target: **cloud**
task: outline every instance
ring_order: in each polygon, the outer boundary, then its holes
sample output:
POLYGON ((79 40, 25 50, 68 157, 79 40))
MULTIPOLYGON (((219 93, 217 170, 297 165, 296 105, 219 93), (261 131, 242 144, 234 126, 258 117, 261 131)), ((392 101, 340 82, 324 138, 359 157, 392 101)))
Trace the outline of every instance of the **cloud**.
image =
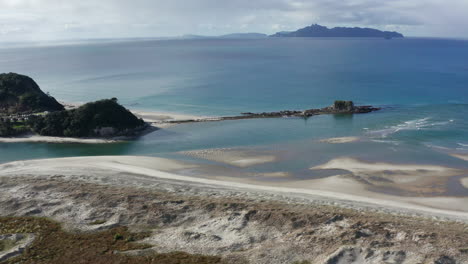
POLYGON ((0 38, 8 40, 33 40, 79 38, 142 37, 169 36, 188 34, 199 34, 212 35, 236 32, 259 32, 272 33, 283 30, 293 30, 314 23, 318 23, 330 26, 363 26, 399 30, 409 35, 422 35, 468 37, 468 32, 463 29, 468 27, 468 19, 464 12, 468 9, 468 1, 464 0, 321 0, 134 0, 86 0, 74 1, 52 0, 0 0, 0 38))

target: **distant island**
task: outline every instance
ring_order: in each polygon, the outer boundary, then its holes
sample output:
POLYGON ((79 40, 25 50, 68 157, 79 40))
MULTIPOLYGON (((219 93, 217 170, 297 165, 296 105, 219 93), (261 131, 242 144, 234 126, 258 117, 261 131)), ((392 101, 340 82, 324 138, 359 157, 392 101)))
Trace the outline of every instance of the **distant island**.
POLYGON ((85 104, 75 109, 65 110, 64 106, 51 96, 44 93, 39 87, 34 80, 26 76, 14 73, 0 74, 0 137, 13 137, 31 133, 37 134, 42 136, 73 137, 79 138, 84 137, 106 138, 111 137, 120 137, 137 136, 149 126, 143 120, 138 118, 132 113, 119 104, 116 98, 108 99, 85 104))
POLYGON ((271 37, 343 37, 368 38, 383 38, 387 39, 396 38, 404 38, 404 35, 398 32, 384 31, 371 28, 349 27, 338 27, 330 28, 317 24, 313 24, 313 25, 302 28, 295 31, 288 31, 278 32, 272 35, 269 35, 261 33, 237 33, 215 36, 191 35, 186 35, 179 37, 183 39, 263 39, 271 37))
POLYGON ((369 28, 349 27, 341 27, 329 28, 316 24, 291 32, 279 32, 269 37, 347 37, 382 38, 401 38, 405 37, 400 33, 396 32, 385 31, 381 31, 376 29, 369 28))

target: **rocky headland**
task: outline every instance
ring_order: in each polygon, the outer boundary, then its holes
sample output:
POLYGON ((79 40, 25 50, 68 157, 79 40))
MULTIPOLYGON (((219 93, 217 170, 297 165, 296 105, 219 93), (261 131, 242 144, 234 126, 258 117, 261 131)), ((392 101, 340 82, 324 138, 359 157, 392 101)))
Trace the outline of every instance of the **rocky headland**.
POLYGON ((102 100, 85 104, 73 109, 67 109, 54 98, 41 90, 34 80, 26 76, 14 73, 0 74, 0 137, 15 137, 34 134, 41 136, 54 137, 89 138, 135 137, 147 132, 149 125, 118 103, 117 98, 102 100))
POLYGON ((16 115, 42 112, 47 111, 59 111, 64 110, 64 107, 51 96, 43 92, 34 80, 27 76, 14 73, 4 73, 0 75, 0 115, 7 115, 16 114, 16 115))

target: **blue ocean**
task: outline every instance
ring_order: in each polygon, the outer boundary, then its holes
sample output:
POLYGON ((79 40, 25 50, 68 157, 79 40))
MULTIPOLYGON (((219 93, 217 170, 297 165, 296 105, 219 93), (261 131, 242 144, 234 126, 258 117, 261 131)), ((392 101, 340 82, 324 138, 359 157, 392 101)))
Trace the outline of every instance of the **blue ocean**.
POLYGON ((249 170, 275 170, 279 167, 301 175, 301 171, 336 157, 345 156, 371 161, 449 165, 467 169, 466 161, 450 156, 454 154, 468 154, 468 41, 462 40, 411 38, 400 39, 306 38, 269 38, 252 40, 238 39, 161 40, 117 41, 42 46, 0 47, 0 72, 15 72, 31 76, 43 89, 61 101, 72 102, 84 102, 116 97, 126 108, 209 116, 237 115, 242 112, 298 110, 328 106, 335 100, 353 100, 355 104, 379 106, 382 110, 374 113, 349 116, 316 116, 308 119, 294 118, 244 120, 183 124, 159 130, 136 141, 103 145, 27 143, 0 143, 0 163, 17 160, 57 157, 98 155, 144 155, 188 159, 177 154, 183 151, 211 148, 241 148, 275 152, 283 158, 274 164, 258 166, 249 170), (335 137, 358 137, 358 141, 345 144, 324 144, 320 140, 335 137))

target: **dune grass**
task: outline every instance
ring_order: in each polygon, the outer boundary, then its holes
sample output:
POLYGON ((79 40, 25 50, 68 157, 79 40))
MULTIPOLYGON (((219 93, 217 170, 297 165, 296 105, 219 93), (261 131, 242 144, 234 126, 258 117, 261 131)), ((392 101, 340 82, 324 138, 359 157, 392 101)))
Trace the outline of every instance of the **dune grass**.
POLYGON ((125 227, 118 227, 104 231, 89 233, 73 233, 64 231, 59 223, 44 218, 22 217, 0 217, 0 234, 32 233, 36 234, 36 238, 32 245, 21 255, 10 259, 2 263, 9 264, 15 263, 32 264, 92 263, 97 264, 117 263, 136 264, 156 263, 173 264, 193 264, 197 263, 202 264, 207 264, 222 263, 221 257, 209 256, 193 255, 181 252, 176 252, 164 254, 155 254, 144 256, 131 256, 120 253, 125 251, 141 249, 146 249, 152 246, 141 243, 136 243, 149 235, 146 233, 132 233, 125 227))

